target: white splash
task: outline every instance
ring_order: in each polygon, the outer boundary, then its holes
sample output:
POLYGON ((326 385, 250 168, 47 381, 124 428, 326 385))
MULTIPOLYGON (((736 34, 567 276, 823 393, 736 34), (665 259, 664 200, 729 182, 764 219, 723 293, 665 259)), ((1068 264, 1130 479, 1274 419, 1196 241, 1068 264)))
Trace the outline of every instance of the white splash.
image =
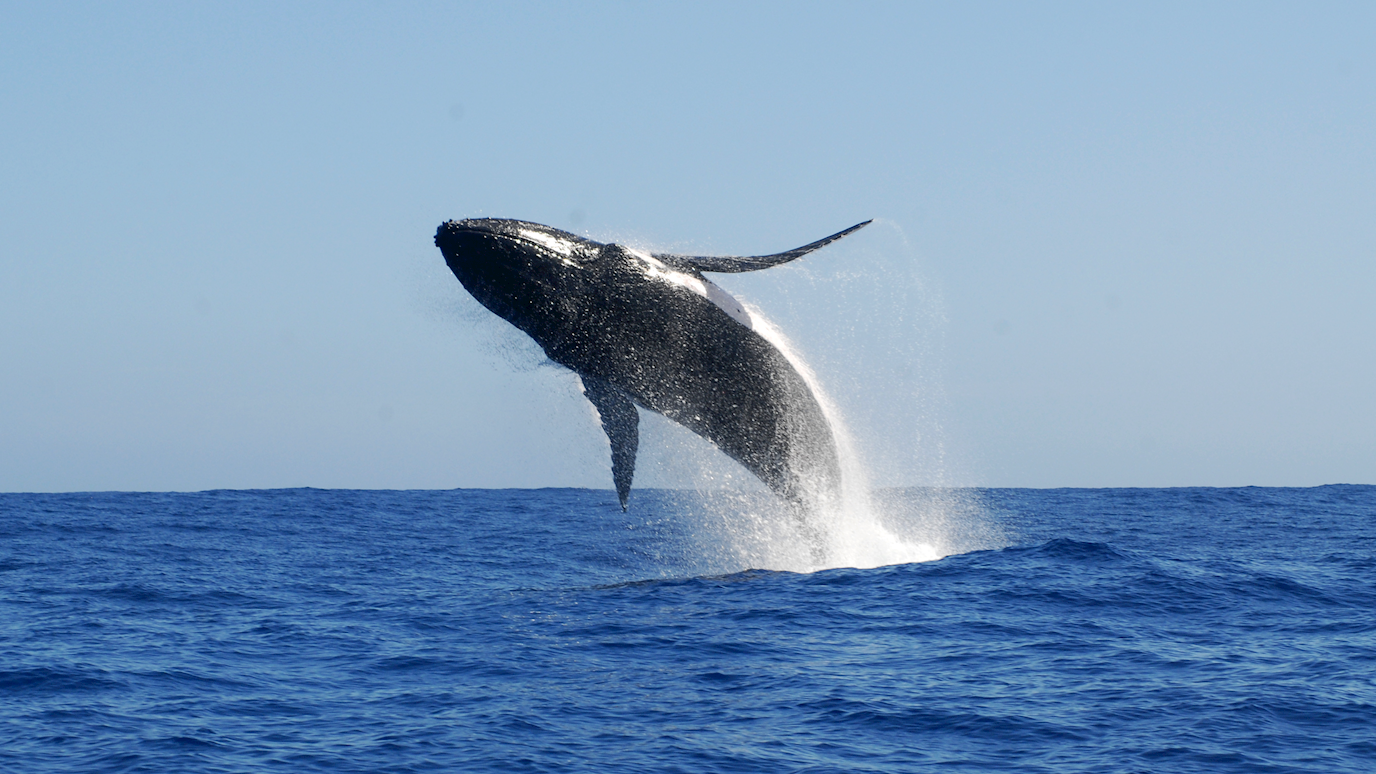
POLYGON ((825 558, 822 565, 810 564, 809 571, 837 567, 871 568, 888 565, 937 560, 944 555, 933 543, 911 541, 897 534, 886 525, 872 498, 864 462, 838 408, 822 388, 815 374, 788 339, 757 309, 746 307, 754 323, 754 330, 779 350, 803 378, 821 407, 831 428, 841 467, 841 500, 816 516, 825 558))

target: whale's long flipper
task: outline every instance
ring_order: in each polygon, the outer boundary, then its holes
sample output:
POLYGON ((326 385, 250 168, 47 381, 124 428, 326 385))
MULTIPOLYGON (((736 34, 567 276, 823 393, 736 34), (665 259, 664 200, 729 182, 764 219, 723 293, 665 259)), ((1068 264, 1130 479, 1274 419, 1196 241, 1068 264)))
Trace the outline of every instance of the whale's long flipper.
POLYGON ((611 443, 613 478, 620 504, 624 512, 628 506, 628 498, 633 478, 638 444, 638 413, 628 394, 603 380, 588 375, 580 375, 584 393, 597 410, 603 427, 611 443))
POLYGON ((736 273, 760 270, 791 261, 821 248, 858 230, 872 222, 868 220, 829 236, 804 246, 789 251, 771 255, 743 257, 737 256, 692 256, 655 253, 654 257, 672 266, 704 272, 736 273))

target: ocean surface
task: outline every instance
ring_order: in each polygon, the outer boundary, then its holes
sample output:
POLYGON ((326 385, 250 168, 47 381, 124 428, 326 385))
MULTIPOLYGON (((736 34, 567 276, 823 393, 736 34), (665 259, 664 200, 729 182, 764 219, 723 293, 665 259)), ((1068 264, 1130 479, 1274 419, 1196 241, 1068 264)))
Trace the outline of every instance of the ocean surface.
POLYGON ((821 553, 797 537, 798 527, 753 496, 637 490, 624 514, 611 492, 578 490, 341 491, 312 489, 186 493, 0 494, 0 771, 9 772, 1115 772, 1376 772, 1376 486, 1329 486, 1309 489, 893 490, 876 494, 872 524, 838 521, 821 553))

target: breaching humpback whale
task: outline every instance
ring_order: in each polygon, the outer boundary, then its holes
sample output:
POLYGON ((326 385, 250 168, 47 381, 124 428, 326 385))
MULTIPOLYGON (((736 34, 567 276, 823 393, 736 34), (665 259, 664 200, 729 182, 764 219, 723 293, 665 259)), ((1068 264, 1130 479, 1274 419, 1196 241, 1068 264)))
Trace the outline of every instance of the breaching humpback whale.
POLYGON ((799 258, 867 225, 869 220, 807 245, 783 253, 751 257, 709 257, 645 252, 614 243, 601 243, 544 225, 509 219, 479 218, 445 222, 434 238, 453 274, 482 305, 535 339, 550 360, 576 371, 611 443, 613 481, 623 510, 627 509, 638 444, 638 406, 656 411, 703 437, 752 472, 782 499, 807 513, 838 494, 840 473, 835 441, 818 400, 802 376, 777 348, 756 331, 750 313, 702 272, 744 272, 767 268, 799 258))

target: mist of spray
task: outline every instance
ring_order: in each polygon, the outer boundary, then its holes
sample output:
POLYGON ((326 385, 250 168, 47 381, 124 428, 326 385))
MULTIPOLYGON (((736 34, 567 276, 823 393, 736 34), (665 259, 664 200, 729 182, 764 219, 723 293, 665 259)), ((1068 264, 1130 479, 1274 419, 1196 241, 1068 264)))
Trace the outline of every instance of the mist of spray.
POLYGON ((932 543, 912 542, 886 528, 870 497, 870 487, 864 462, 838 408, 822 388, 816 375, 789 340, 757 309, 747 306, 754 324, 754 330, 778 349, 805 380, 826 416, 837 448, 841 471, 840 501, 826 504, 820 513, 811 514, 822 550, 813 554, 815 562, 822 563, 816 569, 828 567, 858 567, 862 568, 939 559, 942 555, 932 543))

